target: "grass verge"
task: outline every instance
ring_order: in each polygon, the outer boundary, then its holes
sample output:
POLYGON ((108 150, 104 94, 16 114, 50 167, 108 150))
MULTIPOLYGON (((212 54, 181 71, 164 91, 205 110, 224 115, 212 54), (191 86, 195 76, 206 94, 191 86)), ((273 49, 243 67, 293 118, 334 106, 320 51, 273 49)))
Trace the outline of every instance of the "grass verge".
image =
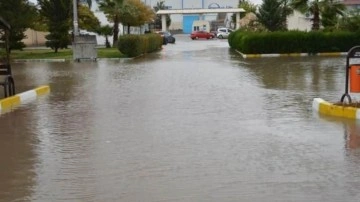
MULTIPOLYGON (((59 49, 57 53, 55 53, 53 49, 47 48, 40 49, 31 48, 27 48, 23 50, 13 50, 11 53, 11 59, 59 59, 72 60, 73 58, 73 54, 72 49, 59 49)), ((97 51, 98 58, 124 58, 125 56, 116 48, 98 48, 97 51)))

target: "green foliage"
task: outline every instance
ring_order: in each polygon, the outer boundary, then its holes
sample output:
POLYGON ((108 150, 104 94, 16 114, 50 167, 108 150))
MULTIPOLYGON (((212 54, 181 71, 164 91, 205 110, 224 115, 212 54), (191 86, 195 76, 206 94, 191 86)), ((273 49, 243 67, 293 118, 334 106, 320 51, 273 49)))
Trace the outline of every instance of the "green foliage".
POLYGON ((67 48, 67 46, 70 42, 70 39, 68 35, 68 31, 69 31, 71 26, 70 19, 71 14, 72 6, 71 2, 67 0, 38 0, 38 4, 39 4, 41 9, 40 13, 46 20, 47 25, 50 33, 46 37, 47 41, 45 46, 52 48, 57 53, 58 49, 67 48))
POLYGON ((258 21, 263 25, 270 31, 272 31, 283 30, 284 20, 283 16, 282 3, 277 0, 263 0, 263 2, 260 7, 257 13, 256 14, 258 21))
POLYGON ((108 25, 104 25, 106 26, 100 26, 96 31, 96 33, 100 35, 105 36, 105 44, 106 48, 110 48, 111 47, 110 43, 108 39, 108 36, 111 36, 113 33, 113 29, 108 25))
POLYGON ((345 16, 345 17, 340 20, 339 25, 339 29, 344 30, 350 31, 352 32, 356 32, 360 31, 360 9, 353 9, 355 10, 350 10, 345 16))
POLYGON ((119 29, 120 19, 120 15, 124 1, 125 0, 100 0, 99 3, 99 9, 104 12, 105 15, 110 22, 113 22, 113 45, 117 44, 118 43, 119 29))
POLYGON ((89 7, 83 5, 79 5, 78 8, 78 19, 79 27, 80 29, 84 29, 90 31, 96 31, 100 26, 100 22, 98 18, 95 15, 89 8, 89 7))
MULTIPOLYGON (((245 12, 240 13, 240 18, 242 18, 246 16, 246 14, 251 13, 256 13, 257 6, 249 1, 250 0, 241 0, 243 1, 239 1, 238 8, 242 8, 246 11, 245 12)), ((233 14, 231 17, 232 23, 233 21, 235 25, 236 23, 236 14, 233 14)))
POLYGON ((128 26, 128 34, 131 26, 139 26, 152 21, 154 17, 154 13, 150 7, 146 6, 143 2, 136 0, 127 0, 129 1, 125 1, 123 5, 119 17, 120 15, 120 20, 123 24, 128 26))
MULTIPOLYGON (((73 54, 72 49, 62 49, 57 52, 59 53, 53 53, 55 52, 48 48, 46 49, 26 49, 19 51, 21 50, 15 50, 11 53, 12 57, 12 59, 58 59, 73 60, 73 54)), ((117 48, 97 48, 98 58, 124 58, 125 56, 121 54, 117 48)))
POLYGON ((345 9, 346 9, 344 4, 339 2, 340 1, 329 0, 325 0, 321 2, 321 8, 320 6, 321 11, 320 16, 321 14, 321 24, 325 29, 334 28, 338 22, 340 16, 343 16, 344 14, 345 9))
POLYGON ((118 48, 120 52, 128 56, 129 57, 135 57, 144 54, 156 51, 160 49, 162 45, 162 38, 160 35, 156 34, 134 35, 128 34, 130 35, 127 35, 121 36, 118 44, 118 48))
MULTIPOLYGON (((36 8, 30 5, 27 0, 2 0, 0 3, 0 15, 9 23, 11 27, 10 34, 10 50, 15 49, 21 49, 25 46, 22 40, 26 37, 24 33, 26 29, 32 27, 35 20, 37 16, 36 8)), ((4 40, 3 36, 1 36, 1 40, 4 40)))
POLYGON ((292 0, 291 4, 292 8, 293 8, 303 13, 307 13, 314 17, 311 19, 313 23, 312 26, 312 30, 319 30, 320 28, 320 22, 326 28, 334 26, 336 22, 339 15, 342 15, 343 11, 346 9, 343 3, 338 1, 332 0, 325 0, 321 1, 317 0, 292 0))
POLYGON ((354 46, 360 44, 360 33, 348 32, 341 31, 335 32, 322 32, 318 31, 306 32, 299 31, 277 32, 262 32, 260 33, 236 31, 230 35, 228 40, 230 47, 240 51, 245 54, 260 54, 283 53, 303 53, 314 54, 324 52, 345 52, 354 46))

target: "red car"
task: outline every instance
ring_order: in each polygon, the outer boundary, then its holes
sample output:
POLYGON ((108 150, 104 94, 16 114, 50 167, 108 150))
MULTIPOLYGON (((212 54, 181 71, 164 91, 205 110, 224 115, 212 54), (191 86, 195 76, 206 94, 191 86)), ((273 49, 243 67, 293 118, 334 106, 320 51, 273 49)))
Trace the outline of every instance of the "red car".
POLYGON ((201 38, 210 39, 215 38, 214 34, 210 33, 211 32, 201 31, 195 31, 193 32, 192 32, 190 36, 192 40, 201 38))

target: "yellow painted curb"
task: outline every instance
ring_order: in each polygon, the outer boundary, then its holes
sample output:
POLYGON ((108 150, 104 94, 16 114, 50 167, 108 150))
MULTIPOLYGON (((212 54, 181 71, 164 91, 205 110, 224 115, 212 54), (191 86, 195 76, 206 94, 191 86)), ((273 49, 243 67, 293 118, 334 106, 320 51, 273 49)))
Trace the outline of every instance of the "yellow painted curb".
POLYGON ((338 117, 340 117, 352 119, 360 119, 360 110, 359 108, 344 106, 335 105, 324 100, 320 98, 315 98, 313 101, 313 102, 312 106, 314 110, 321 114, 338 117))
POLYGON ((50 92, 50 87, 47 85, 42 85, 44 86, 40 86, 32 90, 26 91, 22 93, 14 95, 15 96, 8 97, 0 100, 0 112, 7 110, 8 110, 17 106, 24 103, 24 102, 32 100, 38 97, 39 96, 47 94, 50 92))
POLYGON ((34 89, 37 94, 37 95, 41 96, 40 95, 48 94, 50 91, 50 87, 48 85, 44 85, 39 87, 35 89, 34 89))

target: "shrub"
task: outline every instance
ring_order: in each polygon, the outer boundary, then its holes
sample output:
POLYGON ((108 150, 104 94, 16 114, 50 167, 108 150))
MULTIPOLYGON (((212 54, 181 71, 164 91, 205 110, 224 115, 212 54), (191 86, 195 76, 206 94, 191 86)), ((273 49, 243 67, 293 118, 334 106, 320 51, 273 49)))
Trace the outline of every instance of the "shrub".
POLYGON ((144 54, 156 51, 160 49, 161 49, 162 43, 162 38, 160 35, 156 34, 134 35, 128 34, 130 35, 125 35, 120 37, 119 39, 118 46, 119 51, 125 55, 129 57, 136 57, 141 55, 144 54))
POLYGON ((360 33, 352 32, 328 32, 314 31, 308 32, 298 31, 276 32, 246 32, 236 31, 230 36, 228 40, 230 47, 236 49, 245 54, 258 54, 281 53, 303 53, 314 54, 324 52, 347 52, 352 47, 360 44, 360 33))

